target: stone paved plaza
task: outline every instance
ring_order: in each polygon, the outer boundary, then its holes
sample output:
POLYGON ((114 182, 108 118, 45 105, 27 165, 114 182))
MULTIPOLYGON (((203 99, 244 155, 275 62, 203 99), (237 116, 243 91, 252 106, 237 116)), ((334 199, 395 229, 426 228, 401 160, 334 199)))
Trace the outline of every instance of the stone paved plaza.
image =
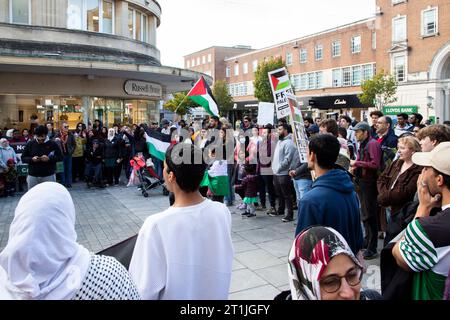
MULTIPOLYGON (((257 217, 243 219, 234 207, 229 207, 232 213, 232 236, 235 253, 229 299, 239 300, 254 299, 270 300, 281 291, 289 289, 287 270, 287 256, 291 246, 296 226, 293 222, 283 223, 280 218, 267 216, 265 212, 257 211, 257 217)), ((160 188, 150 191, 150 196, 146 199, 137 191, 136 187, 129 188, 122 186, 103 189, 87 189, 84 184, 75 184, 70 191, 75 204, 77 215, 76 229, 78 236, 78 241, 92 251, 97 252, 129 237, 137 233, 146 217, 161 211, 169 206, 168 197, 163 196, 160 188)), ((0 198, 0 251, 7 244, 9 227, 13 217, 15 208, 20 197, 16 196, 12 198, 0 198)), ((363 286, 380 290, 379 269, 379 259, 369 261, 368 271, 363 280, 363 286)))

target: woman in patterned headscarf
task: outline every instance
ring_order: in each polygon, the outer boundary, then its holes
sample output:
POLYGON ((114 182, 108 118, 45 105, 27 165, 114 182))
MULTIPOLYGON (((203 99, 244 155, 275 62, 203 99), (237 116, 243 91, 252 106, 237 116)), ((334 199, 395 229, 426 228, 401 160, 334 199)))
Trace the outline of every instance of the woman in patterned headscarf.
POLYGON ((316 226, 305 230, 296 237, 289 254, 289 263, 288 268, 290 281, 291 295, 293 300, 359 300, 371 298, 376 298, 382 297, 371 290, 368 295, 365 291, 361 291, 361 281, 363 273, 363 268, 361 264, 352 252, 349 246, 345 240, 338 232, 333 229, 328 227, 316 226))

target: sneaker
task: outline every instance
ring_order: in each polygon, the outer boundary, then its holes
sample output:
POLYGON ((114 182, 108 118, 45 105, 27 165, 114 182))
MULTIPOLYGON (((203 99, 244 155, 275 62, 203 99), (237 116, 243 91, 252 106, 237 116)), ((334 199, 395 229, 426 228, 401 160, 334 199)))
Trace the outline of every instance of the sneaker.
POLYGON ((250 213, 247 211, 245 211, 241 213, 241 216, 246 216, 250 213))
POLYGON ((266 212, 266 214, 272 216, 277 215, 277 212, 275 208, 273 207, 272 206, 269 210, 269 211, 266 212))
POLYGON ((242 203, 238 205, 237 206, 236 208, 240 210, 244 210, 246 207, 247 206, 243 203, 242 203))
POLYGON ((375 252, 370 251, 372 250, 366 250, 365 252, 364 250, 363 257, 365 260, 369 260, 377 258, 378 254, 375 252))
POLYGON ((257 215, 254 213, 248 213, 247 212, 246 217, 254 217, 257 215))
POLYGON ((283 217, 282 220, 284 222, 289 222, 293 221, 293 218, 289 217, 283 217))

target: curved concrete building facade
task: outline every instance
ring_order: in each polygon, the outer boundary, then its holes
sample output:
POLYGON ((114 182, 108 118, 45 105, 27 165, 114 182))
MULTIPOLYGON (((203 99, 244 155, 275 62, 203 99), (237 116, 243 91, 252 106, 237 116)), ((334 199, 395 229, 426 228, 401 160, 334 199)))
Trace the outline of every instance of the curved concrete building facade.
POLYGON ((61 121, 68 121, 71 129, 75 128, 76 123, 92 121, 97 118, 110 127, 113 123, 139 123, 159 120, 159 101, 168 93, 188 89, 199 76, 196 72, 164 66, 160 64, 160 53, 156 46, 157 29, 161 22, 161 7, 155 0, 0 0, 0 127, 29 128, 32 122, 44 123, 51 122, 57 127, 61 121))

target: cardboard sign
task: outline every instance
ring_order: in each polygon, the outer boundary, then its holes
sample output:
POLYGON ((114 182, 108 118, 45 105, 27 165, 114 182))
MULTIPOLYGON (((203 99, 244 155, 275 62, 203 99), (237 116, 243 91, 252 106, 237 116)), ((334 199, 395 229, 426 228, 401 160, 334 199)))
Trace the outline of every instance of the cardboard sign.
POLYGON ((308 139, 304 124, 303 118, 295 96, 288 94, 287 97, 287 101, 289 106, 291 122, 296 143, 300 157, 300 162, 304 163, 308 161, 307 155, 308 153, 308 139))
POLYGON ((269 80, 272 90, 277 114, 277 118, 280 119, 290 115, 290 110, 289 105, 287 99, 287 94, 294 94, 292 87, 290 82, 289 75, 285 67, 269 72, 268 71, 269 80))
POLYGON ((260 125, 265 125, 270 124, 274 125, 274 103, 260 102, 258 106, 258 115, 257 124, 260 125))

